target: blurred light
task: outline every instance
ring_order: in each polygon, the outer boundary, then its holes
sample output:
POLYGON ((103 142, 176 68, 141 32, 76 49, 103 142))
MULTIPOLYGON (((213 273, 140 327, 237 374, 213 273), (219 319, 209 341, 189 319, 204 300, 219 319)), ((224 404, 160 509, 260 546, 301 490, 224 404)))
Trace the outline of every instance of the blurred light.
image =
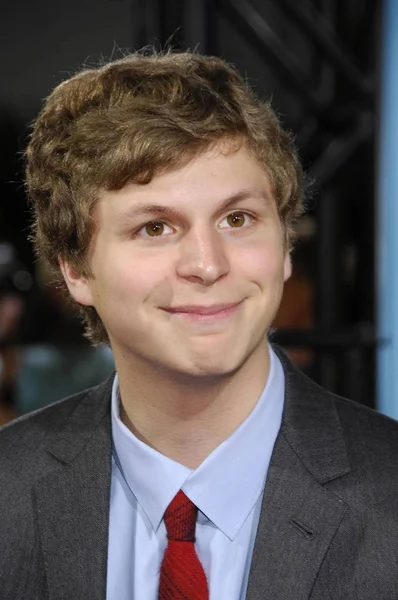
POLYGON ((0 243, 0 266, 9 264, 9 263, 15 259, 15 252, 14 248, 10 244, 4 243, 0 243))
POLYGON ((32 287, 33 281, 32 277, 29 272, 22 270, 18 270, 13 276, 13 283, 16 289, 23 292, 28 291, 32 287))

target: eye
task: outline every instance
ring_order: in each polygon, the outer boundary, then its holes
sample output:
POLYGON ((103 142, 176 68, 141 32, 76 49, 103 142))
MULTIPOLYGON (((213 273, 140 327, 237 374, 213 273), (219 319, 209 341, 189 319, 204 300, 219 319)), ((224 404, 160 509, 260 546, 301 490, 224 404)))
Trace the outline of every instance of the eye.
POLYGON ((242 228, 246 223, 247 218, 249 217, 251 221, 255 221, 255 217, 248 213, 243 211, 238 211, 230 214, 223 220, 225 221, 226 220, 232 228, 239 229, 237 228, 242 228))
MULTIPOLYGON (((151 221, 142 226, 134 235, 134 237, 140 237, 148 239, 159 237, 163 237, 168 234, 164 232, 166 228, 172 229, 162 221, 151 221)), ((251 222, 255 221, 255 217, 249 213, 242 211, 236 211, 230 214, 222 221, 227 221, 230 229, 240 229, 244 227, 248 218, 249 218, 251 222)), ((222 227, 223 230, 226 227, 222 227)))
POLYGON ((161 237, 164 231, 167 226, 164 222, 160 221, 153 221, 148 223, 147 223, 136 232, 136 235, 140 234, 142 238, 143 237, 150 238, 161 237), (145 232, 144 234, 140 232, 145 232))

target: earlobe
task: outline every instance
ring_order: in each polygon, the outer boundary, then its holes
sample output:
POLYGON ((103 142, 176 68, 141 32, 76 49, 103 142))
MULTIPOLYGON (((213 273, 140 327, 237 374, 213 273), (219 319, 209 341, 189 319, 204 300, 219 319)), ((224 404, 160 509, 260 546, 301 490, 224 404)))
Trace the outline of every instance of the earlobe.
POLYGON ((291 277, 292 273, 292 265, 290 252, 286 251, 284 262, 284 280, 285 282, 291 277))
POLYGON ((63 258, 59 257, 59 262, 60 268, 69 291, 74 300, 80 304, 87 306, 94 306, 91 280, 81 275, 73 266, 66 262, 63 258))

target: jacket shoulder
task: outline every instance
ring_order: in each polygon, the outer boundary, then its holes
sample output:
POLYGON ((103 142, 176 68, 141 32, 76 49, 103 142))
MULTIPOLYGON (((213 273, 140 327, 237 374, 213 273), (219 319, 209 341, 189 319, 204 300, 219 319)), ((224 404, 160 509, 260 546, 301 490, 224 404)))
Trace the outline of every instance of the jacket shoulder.
POLYGON ((360 461, 362 457, 370 460, 378 455, 382 458, 396 456, 398 459, 398 421, 395 420, 379 412, 366 406, 339 396, 333 396, 333 400, 337 411, 347 447, 350 454, 360 461))
POLYGON ((70 436, 68 446, 74 449, 85 439, 85 435, 102 417, 102 413, 110 407, 108 401, 111 383, 110 379, 95 388, 91 388, 61 400, 45 408, 26 415, 11 422, 0 429, 0 518, 0 539, 2 543, 0 554, 0 597, 8 600, 35 599, 47 597, 46 576, 41 548, 42 539, 38 527, 38 517, 37 494, 42 478, 66 466, 51 454, 51 442, 60 438, 70 436))
POLYGON ((34 466, 49 436, 61 428, 84 400, 89 396, 100 395, 106 381, 99 385, 62 399, 48 406, 22 416, 0 427, 0 479, 9 469, 14 472, 34 466))
POLYGON ((391 521, 396 525, 398 521, 398 514, 396 498, 398 494, 398 422, 370 408, 355 402, 339 397, 332 397, 336 408, 351 469, 348 476, 331 482, 328 486, 350 505, 361 512, 370 509, 374 512, 377 506, 382 507, 386 515, 391 513, 391 521))

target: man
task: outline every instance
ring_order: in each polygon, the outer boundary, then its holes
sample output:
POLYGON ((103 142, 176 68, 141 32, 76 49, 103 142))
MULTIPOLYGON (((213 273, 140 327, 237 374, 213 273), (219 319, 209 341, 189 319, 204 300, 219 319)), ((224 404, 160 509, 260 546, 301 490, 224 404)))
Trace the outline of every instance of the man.
POLYGON ((398 597, 398 424, 372 411, 326 392, 296 370, 283 353, 266 342, 291 267, 290 256, 295 221, 302 210, 302 173, 290 136, 283 131, 270 106, 257 100, 233 68, 221 60, 187 53, 158 55, 136 54, 74 76, 53 90, 36 122, 27 152, 27 186, 35 214, 34 238, 38 254, 47 260, 80 308, 92 343, 111 343, 117 374, 103 384, 14 422, 0 432, 1 514, 0 592, 2 600, 156 600, 263 600, 333 599, 394 600, 398 597))

